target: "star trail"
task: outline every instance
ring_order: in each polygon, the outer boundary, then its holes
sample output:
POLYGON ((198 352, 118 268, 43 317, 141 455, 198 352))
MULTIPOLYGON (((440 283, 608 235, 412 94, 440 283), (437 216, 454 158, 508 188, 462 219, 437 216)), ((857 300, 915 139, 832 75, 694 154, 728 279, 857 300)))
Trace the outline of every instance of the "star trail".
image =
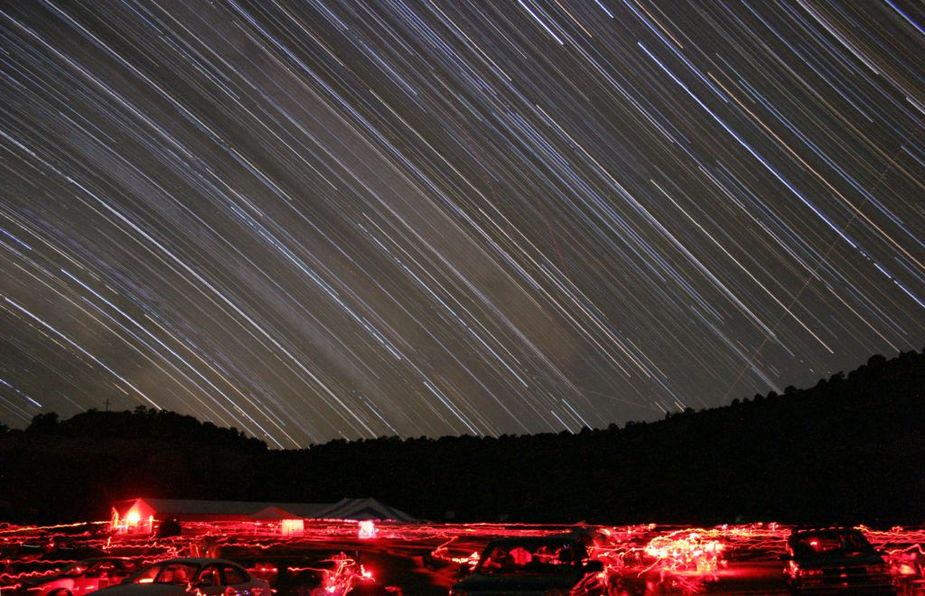
POLYGON ((925 347, 925 10, 914 2, 650 2, 646 0, 455 2, 353 1, 35 2, 0 3, 0 422, 21 427, 38 413, 145 407, 173 410, 238 428, 285 449, 341 438, 522 434, 602 427, 812 383, 872 356, 925 347))

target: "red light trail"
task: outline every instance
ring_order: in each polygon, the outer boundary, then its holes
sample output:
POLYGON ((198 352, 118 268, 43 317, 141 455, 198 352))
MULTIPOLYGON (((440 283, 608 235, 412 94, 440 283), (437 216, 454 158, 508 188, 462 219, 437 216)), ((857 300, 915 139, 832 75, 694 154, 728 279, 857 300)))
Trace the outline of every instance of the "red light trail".
MULTIPOLYGON (((287 531, 282 521, 184 522, 182 535, 162 538, 146 533, 147 523, 140 524, 138 532, 126 531, 124 527, 112 528, 108 522, 91 522, 49 526, 10 526, 0 529, 0 591, 18 587, 23 580, 53 575, 69 564, 90 556, 83 553, 130 557, 147 564, 179 556, 225 556, 225 552, 251 552, 264 556, 305 554, 306 566, 292 564, 278 568, 265 563, 250 570, 257 575, 275 575, 282 569, 292 573, 309 570, 320 574, 323 594, 342 595, 361 583, 374 583, 378 575, 348 552, 375 545, 406 553, 417 552, 435 565, 473 568, 485 544, 499 537, 525 537, 570 534, 582 537, 591 559, 601 561, 605 569, 592 580, 611 587, 626 582, 644 582, 648 589, 695 593, 732 572, 739 560, 775 561, 783 552, 791 527, 779 524, 723 525, 711 528, 675 527, 654 525, 616 526, 499 524, 444 524, 305 520, 299 536, 287 531), (319 561, 307 555, 325 550, 338 552, 319 561)), ((915 581, 925 583, 925 529, 894 528, 882 531, 859 527, 884 557, 897 583, 915 581)))

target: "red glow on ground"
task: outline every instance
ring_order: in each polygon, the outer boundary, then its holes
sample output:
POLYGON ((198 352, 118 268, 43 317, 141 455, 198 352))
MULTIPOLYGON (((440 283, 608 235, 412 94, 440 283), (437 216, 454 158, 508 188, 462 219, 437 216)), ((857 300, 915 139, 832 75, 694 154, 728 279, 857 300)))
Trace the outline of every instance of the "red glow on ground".
MULTIPOLYGON (((448 587, 460 567, 474 568, 485 545, 494 538, 540 536, 569 533, 582 536, 590 559, 602 562, 604 570, 588 580, 607 586, 641 585, 648 592, 693 593, 730 580, 779 582, 785 563, 779 560, 791 528, 776 524, 727 525, 710 528, 669 527, 653 525, 619 526, 565 526, 514 524, 434 524, 305 519, 299 535, 282 532, 283 521, 249 521, 183 522, 181 535, 157 539, 157 522, 148 534, 135 534, 109 530, 109 521, 53 526, 9 526, 0 528, 0 548, 3 554, 0 588, 4 593, 27 579, 50 576, 74 561, 102 554, 131 557, 143 565, 178 556, 221 556, 236 549, 255 553, 251 573, 269 580, 297 570, 310 570, 320 575, 324 594, 346 594, 351 588, 386 578, 395 571, 378 562, 373 569, 358 551, 372 549, 425 561, 434 585, 448 587), (307 554, 324 550, 341 553, 320 562, 307 554), (284 552, 290 557, 288 564, 274 564, 274 556, 284 552), (305 565, 293 564, 292 556, 305 553, 305 565)), ((894 528, 882 532, 859 527, 884 557, 896 582, 925 582, 925 529, 894 528)))

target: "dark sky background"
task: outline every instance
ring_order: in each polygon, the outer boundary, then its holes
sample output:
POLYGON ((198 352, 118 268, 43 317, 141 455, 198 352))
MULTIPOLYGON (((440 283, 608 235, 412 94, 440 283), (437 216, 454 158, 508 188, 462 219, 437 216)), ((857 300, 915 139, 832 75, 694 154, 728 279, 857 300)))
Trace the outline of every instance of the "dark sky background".
POLYGON ((453 2, 99 1, 27 1, 0 2, 0 420, 15 427, 48 410, 68 417, 87 408, 161 407, 240 428, 283 448, 360 437, 555 432, 663 417, 665 412, 714 406, 853 369, 872 355, 925 347, 925 14, 921 2, 697 2, 625 0, 453 2))

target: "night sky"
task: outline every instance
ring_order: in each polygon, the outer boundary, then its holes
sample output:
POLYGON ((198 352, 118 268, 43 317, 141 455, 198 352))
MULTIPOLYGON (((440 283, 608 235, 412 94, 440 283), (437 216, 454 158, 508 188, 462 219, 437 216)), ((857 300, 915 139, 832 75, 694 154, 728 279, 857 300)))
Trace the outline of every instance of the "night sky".
POLYGON ((629 0, 446 2, 104 1, 58 2, 0 2, 0 422, 21 427, 38 413, 75 414, 86 409, 162 408, 237 427, 280 447, 380 436, 494 435, 571 431, 726 404, 733 399, 810 384, 871 357, 925 347, 925 8, 918 2, 696 2, 629 0))

